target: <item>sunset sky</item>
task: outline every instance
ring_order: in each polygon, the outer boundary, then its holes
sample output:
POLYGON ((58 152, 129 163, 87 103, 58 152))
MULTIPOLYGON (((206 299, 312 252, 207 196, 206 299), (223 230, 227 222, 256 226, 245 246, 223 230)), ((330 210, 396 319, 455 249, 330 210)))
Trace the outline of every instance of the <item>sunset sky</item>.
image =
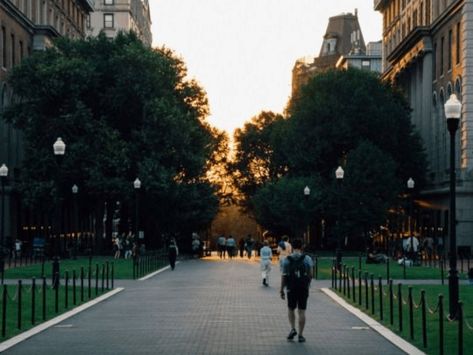
POLYGON ((217 127, 225 130, 231 134, 235 128, 242 127, 243 123, 263 110, 282 112, 289 98, 291 89, 291 72, 296 59, 306 56, 318 56, 329 17, 358 9, 358 15, 365 42, 381 40, 381 14, 373 11, 373 0, 165 0, 150 0, 152 22, 153 42, 155 46, 163 45, 174 50, 187 64, 189 75, 199 81, 208 94, 211 112, 210 122, 217 127))

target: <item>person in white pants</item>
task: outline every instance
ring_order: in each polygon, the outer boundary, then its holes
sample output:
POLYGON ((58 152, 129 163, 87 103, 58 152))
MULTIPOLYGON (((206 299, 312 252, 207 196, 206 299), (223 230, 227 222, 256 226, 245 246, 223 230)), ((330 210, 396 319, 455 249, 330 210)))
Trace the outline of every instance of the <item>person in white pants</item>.
POLYGON ((267 240, 263 241, 263 246, 260 250, 260 262, 262 274, 262 282, 265 287, 269 286, 269 274, 271 270, 272 251, 267 240))

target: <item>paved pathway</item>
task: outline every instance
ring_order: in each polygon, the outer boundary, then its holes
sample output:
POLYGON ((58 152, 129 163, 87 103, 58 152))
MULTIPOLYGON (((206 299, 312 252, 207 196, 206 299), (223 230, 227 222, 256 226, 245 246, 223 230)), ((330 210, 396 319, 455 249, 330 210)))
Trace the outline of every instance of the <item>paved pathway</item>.
POLYGON ((121 282, 125 290, 109 299, 7 350, 7 354, 46 354, 50 355, 101 354, 174 354, 348 354, 403 354, 400 350, 379 335, 323 294, 315 282, 312 287, 307 316, 305 335, 307 342, 302 344, 289 342, 285 338, 289 330, 285 302, 279 298, 279 272, 275 264, 269 289, 260 284, 259 265, 253 261, 241 261, 190 260, 178 264, 175 271, 165 271, 146 281, 121 282))

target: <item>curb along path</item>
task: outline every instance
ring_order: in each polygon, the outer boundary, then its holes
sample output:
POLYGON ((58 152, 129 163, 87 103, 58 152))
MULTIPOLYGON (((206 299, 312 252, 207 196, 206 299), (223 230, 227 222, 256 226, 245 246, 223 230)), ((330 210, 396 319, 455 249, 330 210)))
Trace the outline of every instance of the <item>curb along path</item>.
POLYGON ((309 302, 305 335, 307 342, 303 344, 287 342, 286 336, 289 331, 286 303, 279 298, 279 270, 274 263, 269 288, 261 286, 259 263, 238 259, 233 261, 195 260, 180 262, 174 271, 166 270, 151 278, 140 282, 125 282, 125 290, 93 307, 86 310, 8 349, 8 354, 119 354, 330 354, 404 354, 401 350, 386 340, 360 320, 338 305, 319 290, 316 281, 312 287, 309 302))

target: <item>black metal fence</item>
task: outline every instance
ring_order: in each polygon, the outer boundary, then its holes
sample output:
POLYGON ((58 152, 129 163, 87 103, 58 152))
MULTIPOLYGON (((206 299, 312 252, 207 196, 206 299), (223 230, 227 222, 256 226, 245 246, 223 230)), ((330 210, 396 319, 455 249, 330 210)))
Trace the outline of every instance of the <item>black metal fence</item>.
POLYGON ((444 313, 444 297, 440 294, 434 307, 429 307, 424 290, 421 290, 420 300, 416 303, 413 296, 412 287, 408 287, 407 299, 403 293, 401 282, 395 288, 391 279, 385 287, 380 276, 376 281, 373 274, 363 273, 359 270, 357 279, 355 275, 355 268, 344 265, 339 269, 332 267, 332 280, 331 287, 366 312, 378 317, 382 321, 388 323, 392 328, 396 328, 402 334, 406 326, 408 330, 408 337, 411 341, 420 336, 422 340, 422 346, 426 349, 429 345, 429 332, 427 318, 428 314, 432 317, 437 316, 438 328, 437 344, 431 344, 438 348, 439 354, 445 354, 446 349, 445 342, 445 322, 457 327, 457 345, 456 353, 460 355, 464 354, 464 332, 465 328, 473 331, 473 327, 463 315, 463 304, 460 300, 456 316, 451 318, 444 313), (414 321, 416 316, 420 320, 420 329, 415 329, 415 323, 419 323, 414 321), (388 314, 383 313, 387 307, 388 314), (403 318, 407 312, 407 319, 403 318))
POLYGON ((22 280, 18 280, 16 284, 3 285, 1 300, 1 334, 2 338, 12 335, 8 333, 17 333, 27 327, 33 326, 55 316, 62 311, 66 311, 107 291, 114 288, 114 263, 107 263, 93 267, 90 263, 87 269, 81 268, 78 274, 74 269, 71 274, 67 270, 61 275, 59 287, 53 287, 52 280, 45 277, 38 279, 33 277, 30 283, 24 284, 22 280))
POLYGON ((132 259, 133 271, 133 279, 137 279, 157 270, 162 267, 165 263, 166 254, 162 251, 154 251, 148 253, 144 255, 141 255, 132 259))

